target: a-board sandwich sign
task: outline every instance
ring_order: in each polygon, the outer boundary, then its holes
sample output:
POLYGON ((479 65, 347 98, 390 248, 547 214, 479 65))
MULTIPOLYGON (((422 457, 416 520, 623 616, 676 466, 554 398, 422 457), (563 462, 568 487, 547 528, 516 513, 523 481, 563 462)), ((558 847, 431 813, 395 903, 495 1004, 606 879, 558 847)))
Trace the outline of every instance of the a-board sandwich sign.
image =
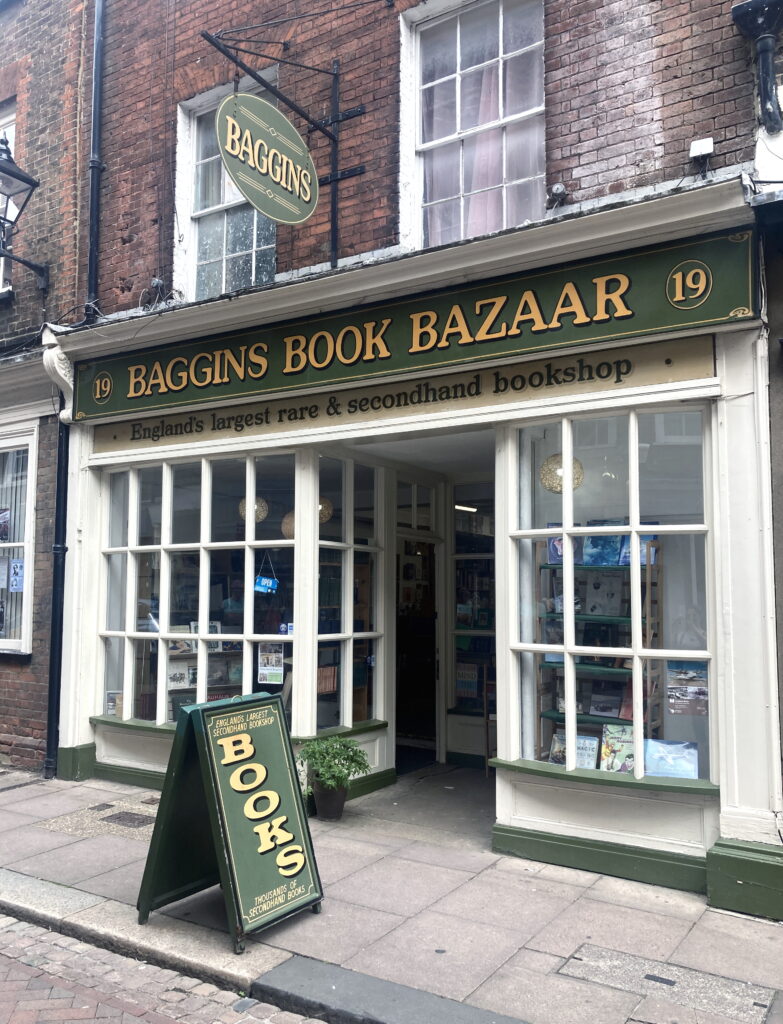
POLYGON ((323 896, 281 698, 251 696, 181 708, 165 783, 137 904, 140 924, 147 922, 150 911, 219 883, 223 889, 229 926, 237 952, 242 952, 245 934, 264 928, 308 907, 318 913, 323 896))

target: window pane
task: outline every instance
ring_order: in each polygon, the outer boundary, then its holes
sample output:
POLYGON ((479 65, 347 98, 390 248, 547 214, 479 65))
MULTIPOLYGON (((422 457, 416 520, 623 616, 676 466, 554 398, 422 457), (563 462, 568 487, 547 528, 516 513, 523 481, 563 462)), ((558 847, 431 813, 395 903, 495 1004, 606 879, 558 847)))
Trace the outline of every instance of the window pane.
POLYGON ((200 299, 217 296, 222 293, 223 289, 222 280, 223 266, 222 262, 203 264, 197 268, 196 299, 200 299))
POLYGON ((542 173, 544 162, 544 116, 535 116, 508 126, 506 130, 506 181, 512 181, 542 173))
POLYGON ((458 195, 460 191, 460 143, 456 142, 424 153, 424 202, 431 202, 458 195))
POLYGON ((120 631, 125 630, 126 589, 127 573, 127 555, 125 552, 107 555, 107 592, 106 615, 106 629, 120 631))
POLYGON ((159 632, 159 594, 160 590, 159 557, 157 553, 137 555, 136 560, 136 630, 140 632, 159 632))
MULTIPOLYGON (((617 566, 617 559, 623 538, 617 535, 602 535, 574 539, 574 558, 585 560, 574 565, 575 641, 577 645, 592 648, 629 648, 631 644, 631 609, 628 570, 617 566)), ((560 595, 555 597, 562 611, 565 607, 560 579, 560 595)), ((613 663, 613 656, 607 655, 604 661, 608 664, 613 663)))
POLYGON ((109 546, 113 547, 124 546, 128 544, 128 494, 129 476, 127 472, 111 474, 109 481, 110 498, 109 517, 109 546))
POLYGON ((256 481, 255 528, 255 536, 257 540, 280 540, 284 535, 281 524, 284 516, 294 509, 295 468, 294 455, 267 456, 257 458, 255 464, 256 481))
POLYGON ((19 640, 22 634, 23 591, 26 570, 24 552, 22 547, 4 547, 0 556, 5 561, 0 568, 0 638, 19 640))
POLYGON ((424 246, 435 246, 444 245, 461 238, 460 200, 452 200, 432 206, 426 208, 424 212, 424 246))
POLYGON ((499 44, 498 33, 499 19, 497 2, 489 5, 483 5, 462 15, 460 19, 460 67, 464 69, 485 63, 497 57, 499 44))
POLYGON ((373 640, 368 639, 354 641, 353 648, 353 719, 354 723, 370 720, 373 716, 374 698, 374 679, 376 659, 375 651, 377 643, 373 640))
POLYGON ((422 83, 428 83, 455 73, 456 67, 457 24, 456 19, 452 18, 440 24, 421 31, 421 53, 422 83))
POLYGON ((134 660, 133 665, 133 717, 145 721, 155 721, 156 713, 158 643, 156 640, 132 640, 134 660))
POLYGON ((219 157, 197 165, 196 176, 195 212, 217 206, 222 202, 221 192, 222 166, 219 157))
POLYGON ((173 553, 170 557, 170 566, 169 631, 176 627, 179 632, 189 633, 191 622, 197 623, 199 618, 199 582, 200 560, 198 551, 173 553))
POLYGON ((139 533, 138 544, 143 545, 160 544, 161 538, 161 502, 162 472, 160 467, 153 467, 140 470, 139 475, 139 533))
POLYGON ((25 537, 26 498, 27 490, 27 449, 19 449, 14 451, 0 452, 0 542, 23 542, 25 537))
POLYGON ((320 539, 340 541, 344 539, 343 510, 343 465, 341 461, 329 458, 321 458, 319 464, 320 481, 319 486, 319 509, 320 539))
POLYGON ((475 236, 489 233, 503 229, 503 198, 502 189, 498 188, 469 195, 465 201, 465 228, 467 236, 475 236))
MULTIPOLYGON (((495 667, 495 654, 494 637, 472 637, 458 636, 455 657, 455 707, 462 711, 472 713, 483 712, 484 687, 489 684, 491 698, 496 676, 495 667)), ((495 707, 490 710, 495 714, 495 707)))
POLYGON ((640 513, 643 521, 662 523, 701 523, 704 516, 702 414, 698 411, 683 413, 678 412, 645 414, 639 414, 639 445, 640 513))
POLYGON ((375 539, 375 470, 371 467, 354 465, 354 542, 358 544, 365 544, 371 542, 375 539))
POLYGON ((244 630, 245 590, 244 585, 244 560, 245 554, 243 549, 224 549, 210 552, 209 624, 211 632, 234 634, 241 634, 244 630))
POLYGON ((542 40, 544 27, 543 8, 541 0, 504 0, 503 9, 503 28, 504 52, 508 53, 531 45, 542 40))
POLYGON ((651 660, 644 661, 644 733, 645 775, 679 778, 708 779, 710 775, 709 744, 709 720, 710 702, 709 663, 705 661, 692 661, 681 659, 651 660))
POLYGON ((464 143, 463 157, 464 161, 464 192, 472 192, 502 184, 503 180, 502 129, 494 129, 466 139, 464 143))
POLYGON ((456 630, 494 630, 495 621, 494 559, 474 559, 458 558, 455 564, 456 617, 455 624, 456 630))
POLYGON ((318 627, 319 634, 343 633, 342 613, 343 551, 321 547, 319 553, 319 569, 318 592, 319 596, 318 627))
POLYGON ((413 524, 413 490, 411 484, 400 479, 397 484, 397 524, 398 528, 403 527, 411 528, 413 524))
POLYGON ((427 88, 422 91, 422 142, 428 142, 454 134, 456 130, 456 80, 450 80, 427 88))
POLYGON ((187 463, 173 466, 173 492, 171 534, 173 544, 198 542, 200 538, 201 483, 201 463, 187 463))
POLYGON ((546 426, 528 427, 520 430, 520 529, 541 529, 550 526, 559 526, 562 522, 562 480, 561 427, 559 423, 546 426))
POLYGON ((197 221, 198 244, 197 253, 198 262, 205 262, 222 258, 223 252, 225 213, 217 212, 201 218, 197 221))
POLYGON ((197 119, 197 160, 202 160, 219 155, 215 122, 216 116, 216 109, 204 114, 197 119))
POLYGON ((121 638, 104 638, 105 665, 104 684, 104 699, 103 714, 123 718, 123 686, 125 641, 121 638))
POLYGON ((416 492, 416 519, 417 529, 424 531, 429 531, 432 526, 432 492, 431 488, 421 485, 417 485, 416 492))
POLYGON ((498 120, 499 114, 498 75, 498 66, 494 64, 483 69, 465 74, 461 79, 460 94, 460 129, 465 130, 498 120))
MULTIPOLYGON (((583 525, 627 524, 629 520, 628 455, 628 416, 619 416, 575 421, 573 432, 574 474, 574 521, 583 525), (581 475, 581 483, 576 484, 581 475)), ((568 323, 573 322, 574 317, 568 317, 568 323)))
POLYGON ((257 549, 254 556, 253 632, 257 634, 289 635, 293 630, 294 576, 294 547, 289 547, 257 549))
POLYGON ((212 476, 211 539, 215 541, 230 541, 244 538, 245 530, 239 504, 245 500, 246 474, 244 460, 221 460, 212 463, 212 476))
POLYGON ((540 177, 531 179, 520 184, 511 185, 507 189, 507 222, 506 226, 510 227, 541 219, 544 215, 546 201, 544 179, 540 177))
POLYGON ((236 696, 242 692, 243 670, 243 662, 242 641, 230 642, 231 650, 227 650, 229 643, 224 641, 222 645, 222 650, 208 653, 207 664, 207 677, 206 698, 208 702, 226 699, 236 696))
POLYGON ((253 688, 254 692, 264 692, 272 694, 280 694, 283 699, 284 706, 288 710, 290 706, 290 698, 292 667, 292 645, 281 641, 269 642, 265 641, 256 644, 256 680, 253 688))
POLYGON ((455 549, 458 554, 473 553, 492 553, 494 549, 494 486, 491 481, 457 485, 454 488, 455 522, 455 549))
POLYGON ((252 286, 253 261, 251 253, 227 259, 225 268, 226 272, 225 291, 230 292, 240 290, 252 286))
POLYGON ((260 248, 267 246, 274 245, 276 238, 276 227, 275 222, 260 213, 256 212, 255 247, 260 248))
MULTIPOLYGON (((557 605, 557 574, 546 571, 551 563, 562 560, 562 538, 558 534, 555 538, 541 540, 522 539, 518 541, 519 563, 519 641, 525 643, 550 643, 546 616, 553 614, 558 610, 562 611, 562 604, 557 605), (556 538, 561 546, 556 550, 553 543, 556 538)), ((559 633, 551 641, 560 644, 562 639, 559 633)))
POLYGON ((248 252, 253 249, 254 225, 254 209, 248 205, 230 209, 226 211, 226 254, 234 254, 244 252, 248 252))
POLYGON ((253 285, 257 286, 269 283, 274 280, 276 268, 276 258, 274 248, 267 248, 255 253, 255 268, 253 280, 253 285))
POLYGON ((534 49, 510 58, 504 62, 504 110, 505 116, 521 113, 543 105, 543 55, 541 49, 534 49))
POLYGON ((341 724, 342 647, 342 642, 327 642, 318 644, 317 691, 317 729, 321 731, 341 724))
POLYGON ((354 591, 353 632, 371 632, 375 631, 374 612, 374 585, 375 565, 374 556, 367 552, 357 551, 354 557, 354 591))
POLYGON ((651 622, 646 631, 645 644, 649 647, 688 650, 708 650, 706 593, 705 550, 706 538, 702 535, 666 535, 659 537, 657 544, 649 546, 654 553, 654 564, 642 570, 642 591, 643 611, 650 616, 651 622))

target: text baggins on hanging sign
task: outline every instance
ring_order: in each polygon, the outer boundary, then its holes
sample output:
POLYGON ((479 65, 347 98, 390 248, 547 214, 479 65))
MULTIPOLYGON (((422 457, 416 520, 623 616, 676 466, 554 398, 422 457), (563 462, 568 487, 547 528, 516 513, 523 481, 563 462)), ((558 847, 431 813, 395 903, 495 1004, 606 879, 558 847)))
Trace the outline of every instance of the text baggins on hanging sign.
POLYGON ((293 225, 303 223, 314 213, 318 199, 318 177, 306 144, 290 122, 271 104, 252 94, 236 93, 229 96, 221 103, 216 116, 216 129, 220 154, 227 172, 242 195, 260 212, 276 222, 293 225))

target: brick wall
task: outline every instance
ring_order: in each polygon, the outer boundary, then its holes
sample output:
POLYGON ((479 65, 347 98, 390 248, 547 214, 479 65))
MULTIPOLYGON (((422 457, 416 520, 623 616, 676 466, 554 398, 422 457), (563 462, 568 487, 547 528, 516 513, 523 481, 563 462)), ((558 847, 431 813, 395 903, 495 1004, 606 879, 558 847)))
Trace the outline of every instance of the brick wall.
POLYGON ((32 656, 0 655, 0 763, 32 769, 41 769, 45 754, 51 608, 52 547, 53 539, 55 499, 56 453, 58 426, 56 417, 52 416, 39 422, 39 453, 36 489, 33 621, 32 656))

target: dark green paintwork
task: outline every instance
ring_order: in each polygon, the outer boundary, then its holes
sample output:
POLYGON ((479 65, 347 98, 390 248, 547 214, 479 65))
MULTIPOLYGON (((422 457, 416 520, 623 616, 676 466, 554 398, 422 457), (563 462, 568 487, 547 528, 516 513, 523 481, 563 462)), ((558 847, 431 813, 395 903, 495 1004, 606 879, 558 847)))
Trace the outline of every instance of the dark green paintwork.
POLYGON ((777 921, 783 920, 783 845, 778 846, 734 840, 721 839, 707 852, 707 891, 710 905, 723 909, 770 918, 777 921))
POLYGON ((70 748, 60 747, 57 753, 57 777, 62 779, 76 781, 92 777, 95 771, 96 759, 96 747, 94 743, 70 748))
POLYGON ((718 799, 720 791, 718 786, 706 780, 674 779, 650 776, 638 779, 619 773, 595 770, 579 769, 568 771, 562 766, 546 762, 524 761, 505 761, 494 757, 490 762, 491 767, 529 775, 592 785, 617 787, 642 792, 664 792, 685 793, 718 799))
MULTIPOLYGON (((526 353, 681 330, 705 330, 713 325, 750 319, 757 315, 754 235, 748 230, 657 247, 458 288, 432 294, 273 325, 76 363, 75 410, 76 420, 134 415, 241 398, 253 398, 411 374, 424 378, 433 371, 519 356, 526 353), (333 337, 354 327, 364 341, 357 350, 362 355, 353 362, 352 334, 346 334, 347 363, 335 358, 319 369, 311 364, 285 372, 286 337, 327 332, 333 337), (678 308, 666 299, 667 279, 694 259, 709 265, 713 280, 704 302, 691 308, 678 308), (198 381, 216 354, 229 349, 236 357, 244 350, 245 374, 218 372, 221 382, 195 386, 187 375, 177 376, 200 353, 198 381), (631 281, 623 299, 632 315, 618 317, 614 304, 605 306, 606 319, 592 322, 597 311, 595 279, 624 273, 631 281), (413 319, 427 310, 437 314, 434 328, 444 345, 412 353, 413 319), (130 397, 130 366, 145 366, 145 382, 157 362, 163 370, 174 357, 178 360, 169 377, 177 390, 168 389, 164 375, 148 396, 136 370, 138 396, 130 397), (474 338, 493 310, 491 300, 502 295, 507 298, 483 340, 467 340, 456 326, 445 337, 443 331, 458 305, 474 338), (508 335, 524 294, 533 291, 546 326, 538 331, 530 321, 521 323, 521 333, 508 335), (565 285, 575 284, 590 322, 578 324, 576 314, 563 312, 557 322, 554 314, 565 285), (254 379, 248 372, 251 348, 266 345, 267 369, 254 379), (366 346, 367 336, 382 331, 388 354, 376 345, 366 346), (95 396, 96 382, 105 381, 105 392, 95 396)), ((326 362, 327 342, 322 338, 315 346, 315 362, 326 362)), ((218 356, 218 367, 225 368, 226 356, 218 356)), ((261 373, 260 364, 254 364, 254 372, 261 373)))
POLYGON ((705 892, 707 887, 705 859, 661 851, 505 826, 495 825, 492 831, 493 851, 545 862, 692 892, 705 892))

